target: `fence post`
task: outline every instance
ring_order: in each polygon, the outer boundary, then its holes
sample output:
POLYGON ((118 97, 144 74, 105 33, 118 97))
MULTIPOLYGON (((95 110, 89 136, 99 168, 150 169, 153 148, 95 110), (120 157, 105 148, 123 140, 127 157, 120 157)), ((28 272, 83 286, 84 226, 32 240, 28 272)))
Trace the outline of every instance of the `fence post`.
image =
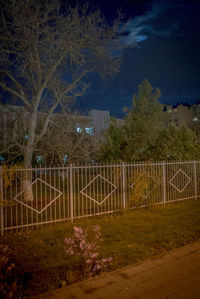
POLYGON ((125 170, 125 166, 123 162, 122 167, 122 185, 123 199, 123 209, 127 208, 126 207, 126 183, 125 170))
POLYGON ((194 177, 194 190, 195 200, 197 200, 197 175, 196 166, 196 162, 194 159, 193 164, 193 169, 194 175, 193 173, 194 177))
POLYGON ((70 164, 70 216, 72 224, 73 222, 73 206, 74 208, 73 201, 73 171, 72 164, 70 164))
POLYGON ((166 203, 166 172, 165 165, 165 161, 163 161, 162 164, 162 173, 163 179, 162 177, 163 185, 163 202, 165 206, 166 203))
POLYGON ((0 211, 1 227, 1 236, 5 235, 4 234, 4 214, 3 199, 3 177, 2 166, 0 166, 0 211))

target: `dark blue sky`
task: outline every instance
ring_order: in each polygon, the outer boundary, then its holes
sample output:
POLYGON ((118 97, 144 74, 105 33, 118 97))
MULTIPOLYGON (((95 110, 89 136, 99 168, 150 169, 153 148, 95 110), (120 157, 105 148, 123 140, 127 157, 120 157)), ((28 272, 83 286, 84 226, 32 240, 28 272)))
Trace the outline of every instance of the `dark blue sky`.
POLYGON ((124 106, 131 107, 132 99, 132 95, 137 92, 137 87, 146 77, 154 87, 159 87, 162 94, 160 101, 164 104, 174 104, 182 102, 186 102, 192 104, 200 99, 200 0, 163 1, 119 0, 112 1, 106 0, 94 0, 90 2, 95 6, 98 6, 108 21, 117 16, 117 11, 120 9, 124 15, 124 22, 130 21, 127 29, 128 35, 124 37, 122 41, 124 48, 121 54, 122 63, 119 74, 107 81, 106 85, 98 79, 94 79, 90 88, 83 98, 79 99, 76 107, 86 112, 92 108, 110 110, 111 114, 122 118, 124 106))

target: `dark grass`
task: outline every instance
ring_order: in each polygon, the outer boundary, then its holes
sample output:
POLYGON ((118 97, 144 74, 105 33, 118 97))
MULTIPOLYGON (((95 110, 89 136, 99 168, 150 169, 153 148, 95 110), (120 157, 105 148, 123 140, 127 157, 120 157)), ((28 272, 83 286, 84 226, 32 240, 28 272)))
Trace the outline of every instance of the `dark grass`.
POLYGON ((200 239, 200 201, 195 202, 185 203, 163 207, 161 206, 155 206, 97 218, 84 219, 74 224, 68 223, 42 227, 37 230, 10 234, 0 241, 10 245, 12 252, 12 258, 16 265, 16 276, 18 283, 21 287, 18 291, 17 296, 33 296, 60 287, 63 280, 68 284, 80 279, 80 273, 74 273, 69 280, 69 274, 66 281, 66 273, 75 271, 77 261, 70 258, 65 255, 64 246, 64 239, 72 234, 74 225, 84 228, 98 224, 101 228, 103 238, 103 242, 100 249, 100 254, 104 257, 112 256, 113 262, 110 271, 128 265, 133 264, 158 255, 163 254, 170 250, 200 239))

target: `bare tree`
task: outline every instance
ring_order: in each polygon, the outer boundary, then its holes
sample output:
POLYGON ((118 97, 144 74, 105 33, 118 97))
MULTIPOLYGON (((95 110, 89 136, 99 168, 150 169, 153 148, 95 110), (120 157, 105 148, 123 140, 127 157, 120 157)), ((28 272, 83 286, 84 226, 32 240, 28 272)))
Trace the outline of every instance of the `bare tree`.
POLYGON ((107 75, 112 74, 117 71, 119 63, 118 59, 113 58, 112 54, 118 43, 117 39, 119 34, 119 22, 114 22, 112 26, 108 26, 98 10, 92 10, 88 5, 71 7, 62 6, 59 2, 51 0, 44 1, 40 0, 4 0, 1 8, 0 27, 0 85, 2 89, 16 98, 19 104, 24 106, 24 112, 28 112, 28 117, 26 127, 28 137, 25 142, 18 142, 17 145, 23 153, 25 166, 30 168, 34 150, 43 137, 46 132, 53 113, 57 107, 63 107, 76 97, 82 95, 85 90, 88 86, 88 77, 90 73, 95 71, 103 75, 107 75), (39 112, 45 111, 45 117, 39 121, 39 112))
POLYGON ((92 131, 85 131, 87 126, 89 130, 90 121, 88 117, 72 114, 65 114, 64 116, 60 115, 56 115, 53 117, 58 119, 54 121, 51 121, 47 131, 40 143, 38 147, 38 154, 45 158, 45 162, 58 163, 64 163, 62 162, 71 163, 79 163, 88 162, 98 158, 102 143, 102 136, 97 134, 92 131), (78 127, 80 131, 76 131, 78 127))
MULTIPOLYGON (((117 21, 111 25, 107 25, 99 10, 92 10, 88 5, 71 7, 67 7, 58 1, 52 0, 1 0, 0 33, 0 87, 8 94, 12 95, 16 100, 18 104, 23 106, 23 111, 27 114, 25 127, 27 139, 21 138, 15 139, 15 145, 23 154, 25 167, 29 168, 31 165, 34 151, 46 133, 53 114, 58 107, 64 108, 70 101, 83 94, 88 85, 88 77, 90 73, 95 71, 102 75, 109 75, 115 73, 118 69, 119 61, 111 55, 115 52, 118 43, 119 29, 119 22, 117 21), (44 117, 38 117, 45 110, 44 117)), ((23 181, 24 189, 28 190, 31 179, 27 177, 23 181)), ((31 190, 26 195, 27 200, 32 199, 31 190)))

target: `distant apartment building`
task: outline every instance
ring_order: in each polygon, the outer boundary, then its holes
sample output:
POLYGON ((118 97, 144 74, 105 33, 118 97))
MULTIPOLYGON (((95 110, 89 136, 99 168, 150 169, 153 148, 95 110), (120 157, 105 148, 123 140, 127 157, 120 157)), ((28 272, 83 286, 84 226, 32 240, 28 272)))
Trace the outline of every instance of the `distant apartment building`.
POLYGON ((182 127, 186 126, 193 129, 199 124, 200 120, 200 104, 195 104, 191 106, 187 105, 179 104, 181 105, 171 106, 169 105, 165 106, 165 110, 167 113, 167 124, 169 125, 170 123, 175 125, 181 128, 182 127))
POLYGON ((109 111, 99 110, 92 109, 90 112, 91 119, 93 128, 96 133, 100 133, 104 130, 108 129, 109 128, 110 118, 110 113, 109 111))
POLYGON ((188 126, 190 126, 192 121, 193 115, 192 111, 189 106, 186 106, 181 104, 174 107, 170 106, 167 106, 166 108, 168 119, 168 123, 170 123, 174 124, 179 127, 188 126))
MULTIPOLYGON (((98 110, 92 109, 88 115, 72 114, 65 114, 65 115, 58 113, 53 113, 50 120, 54 123, 62 121, 65 119, 65 121, 70 122, 72 131, 79 133, 83 133, 83 132, 87 133, 91 135, 95 133, 100 134, 103 130, 108 129, 110 120, 110 111, 98 110)), ((23 132, 25 138, 28 139, 27 125, 29 116, 22 106, 14 106, 0 105, 0 141, 1 146, 5 146, 14 140, 17 135, 18 134, 23 132)), ((45 118, 46 113, 39 112, 38 116, 41 121, 45 118)))

